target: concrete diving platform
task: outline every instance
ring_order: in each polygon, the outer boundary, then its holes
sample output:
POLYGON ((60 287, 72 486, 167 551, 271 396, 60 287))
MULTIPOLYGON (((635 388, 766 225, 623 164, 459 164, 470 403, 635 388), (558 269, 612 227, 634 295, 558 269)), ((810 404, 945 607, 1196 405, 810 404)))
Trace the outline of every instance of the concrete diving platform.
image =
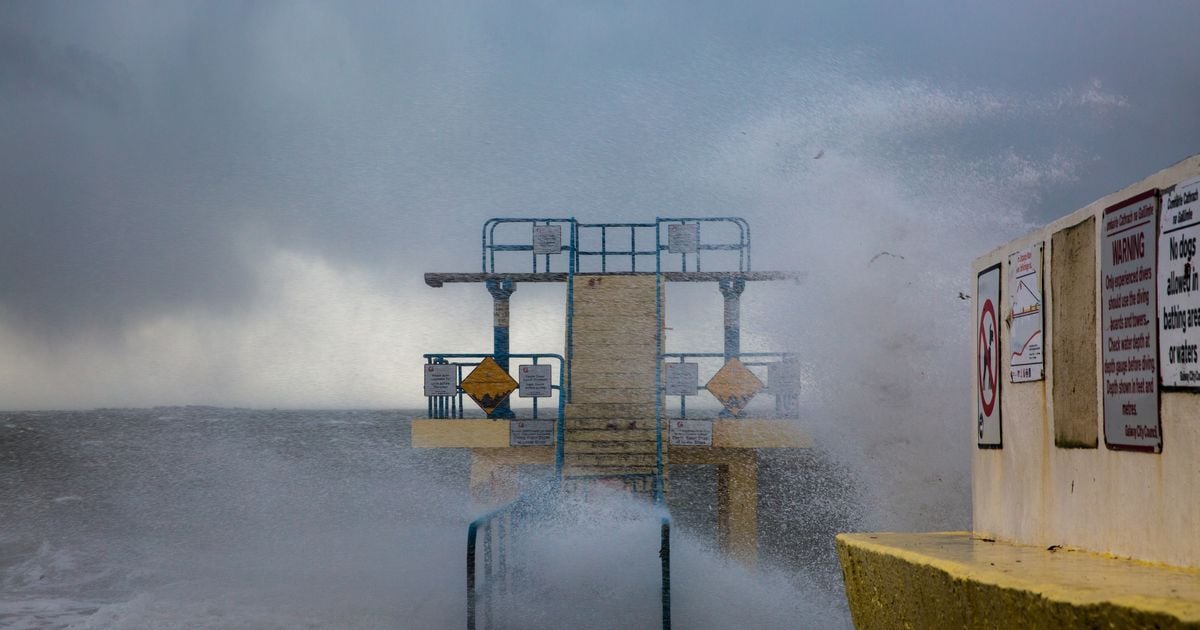
MULTIPOLYGON (((515 421, 480 419, 413 419, 411 429, 411 443, 413 448, 508 448, 510 444, 510 424, 515 421)), ((812 439, 792 421, 761 419, 719 419, 713 421, 713 442, 711 448, 739 448, 748 449, 771 448, 811 448, 812 439)), ((687 450, 705 450, 711 447, 693 447, 671 446, 672 453, 687 450)), ((547 451, 547 463, 552 461, 552 451, 547 451)))
MULTIPOLYGON (((570 275, 566 272, 508 273, 454 273, 431 272, 424 274, 425 283, 430 287, 439 288, 448 283, 483 283, 507 280, 515 283, 536 282, 566 282, 570 275)), ((765 281, 802 280, 804 274, 795 272, 767 271, 721 272, 677 272, 663 271, 660 276, 667 282, 718 282, 722 280, 740 280, 750 282, 765 281)), ((605 276, 655 276, 655 272, 605 272, 605 276)))

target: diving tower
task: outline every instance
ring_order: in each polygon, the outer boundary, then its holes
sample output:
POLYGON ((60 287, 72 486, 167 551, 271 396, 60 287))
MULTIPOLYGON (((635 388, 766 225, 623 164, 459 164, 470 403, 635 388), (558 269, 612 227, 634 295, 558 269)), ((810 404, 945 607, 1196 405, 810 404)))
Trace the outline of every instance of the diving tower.
POLYGON ((757 453, 759 449, 806 448, 810 439, 797 428, 798 358, 791 352, 742 352, 739 302, 748 284, 799 280, 797 273, 753 270, 749 223, 737 217, 684 217, 636 223, 585 223, 572 218, 502 218, 487 220, 482 228, 480 272, 424 274, 433 289, 452 284, 483 284, 493 299, 492 348, 476 354, 426 353, 425 362, 428 417, 412 421, 412 445, 416 448, 458 448, 471 450, 471 494, 481 507, 495 506, 518 497, 522 467, 552 466, 562 492, 586 495, 595 488, 618 489, 663 504, 674 466, 712 465, 717 473, 718 547, 746 565, 757 560, 757 453), (565 286, 565 338, 561 354, 529 354, 509 347, 509 330, 523 323, 510 321, 510 302, 525 283, 558 283, 565 286), (665 297, 672 283, 716 284, 713 296, 723 305, 723 335, 689 352, 665 353, 665 297), (469 418, 473 399, 488 417, 469 418))

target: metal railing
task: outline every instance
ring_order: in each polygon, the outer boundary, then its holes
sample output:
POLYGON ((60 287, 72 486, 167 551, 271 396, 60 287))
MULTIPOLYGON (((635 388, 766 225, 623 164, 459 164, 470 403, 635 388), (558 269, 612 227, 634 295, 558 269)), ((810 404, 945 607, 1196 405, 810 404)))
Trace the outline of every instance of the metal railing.
POLYGON ((511 610, 507 605, 515 579, 510 573, 509 560, 522 542, 521 530, 528 525, 527 517, 531 507, 529 498, 522 497, 472 520, 468 527, 466 567, 467 571, 467 626, 469 630, 477 629, 479 608, 483 613, 483 628, 492 628, 497 614, 505 618, 511 610), (479 557, 482 550, 482 568, 479 557))
MULTIPOLYGON (((562 243, 560 251, 568 252, 566 259, 568 268, 560 271, 571 273, 577 260, 576 252, 576 220, 572 218, 533 218, 500 217, 488 219, 483 225, 481 259, 483 273, 496 273, 496 252, 529 252, 530 260, 533 273, 538 273, 539 254, 534 252, 532 228, 538 226, 555 226, 566 227, 566 242, 562 243), (526 225, 530 226, 529 236, 520 241, 496 242, 496 229, 508 224, 526 225)), ((551 272, 552 254, 542 254, 542 272, 551 272)))
MULTIPOLYGON (((522 610, 514 605, 514 591, 528 586, 530 576, 523 569, 522 561, 530 542, 529 530, 540 519, 545 519, 558 494, 553 493, 524 495, 471 521, 468 526, 466 564, 467 608, 467 630, 521 626, 521 620, 513 618, 515 612, 522 610)), ((672 520, 664 505, 659 515, 659 547, 661 628, 667 630, 671 627, 670 537, 672 520)))
MULTIPOLYGON (((423 356, 428 364, 449 364, 457 366, 457 392, 456 396, 428 397, 428 412, 430 418, 463 418, 464 394, 461 384, 465 376, 464 368, 476 366, 484 359, 495 355, 480 353, 428 353, 423 356)), ((552 384, 551 389, 556 392, 557 406, 554 432, 556 473, 561 474, 564 456, 563 446, 564 438, 564 419, 565 404, 569 398, 569 389, 563 385, 567 361, 561 355, 549 353, 510 353, 506 356, 510 359, 530 359, 534 365, 538 365, 540 360, 557 360, 559 365, 557 384, 552 384)), ((539 419, 539 400, 536 396, 532 401, 531 419, 535 420, 539 419)))
POLYGON ((671 626, 671 589, 670 566, 670 543, 671 517, 665 510, 660 519, 660 548, 659 552, 661 572, 661 627, 665 630, 669 630, 671 626))
POLYGON ((703 271, 702 252, 737 252, 736 268, 724 270, 742 272, 751 271, 751 242, 749 224, 741 217, 684 217, 658 218, 653 222, 582 223, 573 218, 534 218, 500 217, 486 220, 482 230, 481 266, 484 273, 518 272, 518 267, 502 266, 497 272, 497 253, 518 253, 529 256, 529 269, 534 273, 610 273, 609 260, 628 261, 628 268, 619 272, 638 272, 639 260, 655 257, 655 270, 661 270, 660 253, 669 251, 670 243, 663 240, 662 224, 695 225, 697 232, 696 252, 672 253, 680 256, 679 271, 689 271, 689 259, 693 271, 703 271), (544 226, 558 226, 565 229, 559 251, 567 254, 561 267, 555 271, 551 253, 537 254, 533 242, 533 229, 544 226), (513 235, 509 229, 508 239, 499 240, 497 230, 507 225, 527 225, 531 231, 513 235), (736 229, 736 238, 704 231, 703 226, 729 225, 736 229), (584 270, 582 264, 585 259, 599 261, 599 269, 584 270), (598 238, 598 246, 584 247, 584 237, 598 238))
MULTIPOLYGON (((774 397, 774 417, 790 418, 795 416, 800 385, 798 381, 798 354, 790 352, 742 352, 734 355, 742 364, 756 374, 765 385, 760 392, 774 397), (772 374, 773 368, 776 370, 783 369, 772 374), (761 374, 765 367, 767 374, 761 374), (783 382, 772 382, 772 376, 775 380, 783 382)), ((708 360, 717 363, 716 369, 710 369, 714 373, 726 362, 726 354, 719 352, 670 352, 660 354, 660 360, 668 362, 686 363, 690 359, 708 360)), ((687 419, 687 396, 679 395, 679 419, 687 419)), ((700 384, 698 391, 708 391, 700 384)))
MULTIPOLYGON (((751 272, 751 234, 748 222, 739 217, 656 217, 654 222, 581 223, 572 217, 495 217, 484 222, 481 233, 481 268, 484 273, 497 273, 496 253, 528 253, 531 272, 539 274, 539 256, 541 256, 541 273, 567 273, 567 295, 565 383, 568 399, 572 384, 574 313, 574 278, 581 272, 583 259, 599 260, 599 273, 609 273, 609 259, 629 259, 629 272, 637 273, 639 257, 654 257, 658 321, 663 320, 661 315, 663 255, 679 256, 679 271, 689 271, 689 255, 692 262, 692 271, 703 271, 702 252, 737 252, 736 272, 751 272), (537 254, 534 243, 534 231, 541 226, 558 226, 566 229, 558 250, 566 254, 562 269, 555 271, 551 253, 537 254), (670 252, 670 242, 664 240, 664 225, 696 225, 695 252, 670 252), (737 238, 711 239, 705 243, 704 225, 732 225, 736 230, 737 238), (505 240, 498 240, 497 230, 503 226, 521 226, 528 226, 530 231, 505 240), (581 249, 581 236, 583 232, 599 234, 599 248, 581 249), (646 233, 642 238, 653 238, 648 249, 638 241, 639 231, 646 233), (628 236, 628 249, 624 249, 626 232, 628 236)), ((656 372, 656 387, 660 386, 661 365, 656 372)), ((662 342, 660 330, 657 340, 661 352, 662 342)), ((657 448, 657 458, 661 462, 661 448, 657 448)), ((656 483, 661 486, 661 469, 656 483)), ((660 421, 655 432, 661 435, 660 421)))

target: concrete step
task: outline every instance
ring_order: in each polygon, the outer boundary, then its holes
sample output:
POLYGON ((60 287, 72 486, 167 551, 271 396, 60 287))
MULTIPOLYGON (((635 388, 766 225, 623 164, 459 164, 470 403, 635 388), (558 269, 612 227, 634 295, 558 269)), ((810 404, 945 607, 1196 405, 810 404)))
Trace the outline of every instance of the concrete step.
MULTIPOLYGON (((581 387, 577 385, 572 390, 572 404, 605 403, 615 402, 626 403, 654 404, 654 390, 652 386, 634 387, 581 387)), ((596 380, 589 375, 586 380, 591 384, 596 380)))
POLYGON ((566 441, 564 445, 564 452, 581 454, 628 453, 648 453, 653 455, 656 451, 657 446, 655 441, 623 441, 605 442, 597 441, 593 442, 573 441, 566 441))
POLYGON ((584 361, 573 364, 572 374, 573 382, 572 386, 575 391, 590 389, 622 388, 649 389, 652 395, 655 382, 655 375, 653 365, 642 366, 637 370, 625 370, 622 366, 614 362, 584 361))
POLYGON ((619 345, 594 342, 583 344, 577 337, 572 359, 573 367, 593 365, 613 364, 613 370, 618 372, 629 371, 635 371, 641 373, 648 371, 652 376, 657 354, 652 339, 648 343, 626 344, 619 345))
POLYGON ((656 471, 655 466, 619 466, 581 465, 564 465, 563 476, 567 478, 574 477, 596 477, 626 475, 654 475, 656 471))
POLYGON ((636 420, 651 419, 656 416, 655 403, 643 403, 611 402, 601 403, 581 403, 573 401, 565 405, 564 417, 571 419, 617 419, 636 420))
POLYGON ((608 292, 631 293, 648 293, 653 296, 656 289, 656 279, 652 276, 625 276, 576 274, 574 288, 577 294, 596 294, 608 292))
MULTIPOLYGON (((565 430, 564 449, 567 444, 575 442, 606 442, 629 441, 652 441, 656 439, 654 431, 650 430, 565 430)), ((664 444, 666 438, 664 433, 664 444)))
POLYGON ((644 336, 654 335, 654 323, 657 319, 657 313, 653 306, 617 305, 580 305, 577 300, 574 312, 574 322, 572 328, 575 334, 591 332, 612 332, 614 328, 612 322, 625 325, 617 331, 627 328, 629 333, 644 336))
MULTIPOLYGON (((646 430, 653 431, 655 427, 655 422, 654 418, 646 419, 581 418, 564 418, 564 428, 569 431, 578 430, 598 431, 607 430, 646 430)), ((664 430, 666 423, 664 419, 664 430)))
POLYGON ((641 362, 589 359, 573 361, 572 372, 573 387, 585 388, 592 387, 653 387, 655 383, 655 374, 653 361, 641 362))
POLYGON ((598 466, 627 468, 632 467, 641 467, 654 468, 656 459, 654 453, 618 453, 590 454, 568 453, 564 458, 564 465, 575 466, 598 466))

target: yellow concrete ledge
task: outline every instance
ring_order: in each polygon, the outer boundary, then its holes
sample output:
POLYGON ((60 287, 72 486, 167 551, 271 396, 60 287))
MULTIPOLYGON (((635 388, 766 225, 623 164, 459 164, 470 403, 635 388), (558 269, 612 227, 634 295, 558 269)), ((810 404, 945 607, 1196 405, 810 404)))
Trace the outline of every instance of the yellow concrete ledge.
POLYGON ((411 444, 413 448, 494 448, 509 447, 509 422, 505 420, 473 419, 413 419, 411 425, 411 444))
POLYGON ((713 428, 713 448, 808 448, 812 446, 811 438, 800 430, 793 422, 777 420, 745 419, 730 419, 726 420, 715 420, 713 428))
POLYGON ((967 532, 911 534, 883 533, 838 535, 836 541, 853 621, 858 628, 1003 628, 1200 628, 1200 570, 1174 568, 1065 549, 1056 550, 977 539, 967 532))
MULTIPOLYGON (((509 422, 504 420, 474 419, 413 419, 411 426, 411 442, 413 448, 501 448, 509 446, 509 422)), ((714 420, 712 448, 809 448, 812 444, 811 438, 788 421, 749 419, 714 420)))

